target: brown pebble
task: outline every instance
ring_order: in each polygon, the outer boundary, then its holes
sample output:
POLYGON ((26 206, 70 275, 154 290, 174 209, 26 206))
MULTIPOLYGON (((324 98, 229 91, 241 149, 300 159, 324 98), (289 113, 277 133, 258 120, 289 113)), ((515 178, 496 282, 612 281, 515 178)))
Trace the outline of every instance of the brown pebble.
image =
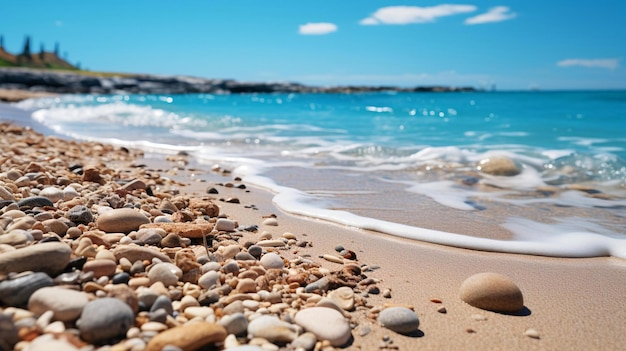
POLYGON ((447 311, 446 307, 442 306, 441 305, 438 309, 437 307, 437 312, 444 314, 448 313, 447 312, 447 311))
POLYGON ((430 301, 434 303, 442 303, 442 300, 438 298, 431 298, 430 301))

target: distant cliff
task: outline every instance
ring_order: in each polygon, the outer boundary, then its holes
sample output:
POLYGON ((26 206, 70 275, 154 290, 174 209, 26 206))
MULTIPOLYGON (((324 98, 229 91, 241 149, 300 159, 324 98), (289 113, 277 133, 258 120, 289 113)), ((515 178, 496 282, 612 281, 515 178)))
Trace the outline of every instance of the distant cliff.
POLYGON ((42 92, 90 94, 109 94, 118 93, 141 94, 163 94, 208 93, 224 94, 233 93, 351 93, 385 91, 414 92, 442 92, 475 91, 473 87, 457 87, 435 86, 422 87, 356 86, 317 87, 288 82, 239 82, 234 80, 214 79, 208 79, 185 76, 162 76, 158 75, 94 73, 83 71, 69 71, 47 70, 11 67, 9 68, 0 68, 0 88, 9 89, 18 89, 42 92))

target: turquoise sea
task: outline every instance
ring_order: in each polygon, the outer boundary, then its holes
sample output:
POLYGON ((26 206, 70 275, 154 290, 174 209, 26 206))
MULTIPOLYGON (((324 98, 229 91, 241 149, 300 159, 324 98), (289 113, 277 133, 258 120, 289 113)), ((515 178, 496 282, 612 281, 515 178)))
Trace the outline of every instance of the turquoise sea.
POLYGON ((626 91, 556 91, 550 92, 387 93, 342 94, 147 95, 75 95, 23 101, 16 106, 32 113, 32 119, 65 136, 79 139, 104 141, 160 153, 186 152, 208 168, 217 163, 232 170, 246 180, 275 193, 274 202, 284 211, 413 239, 473 249, 568 257, 611 255, 626 258, 626 91), (500 228, 503 234, 495 236, 463 231, 463 225, 452 223, 433 224, 423 206, 447 214, 448 221, 473 221, 471 227, 475 228, 485 221, 500 228), (516 164, 521 172, 514 176, 487 175, 479 170, 480 162, 504 156, 516 164))

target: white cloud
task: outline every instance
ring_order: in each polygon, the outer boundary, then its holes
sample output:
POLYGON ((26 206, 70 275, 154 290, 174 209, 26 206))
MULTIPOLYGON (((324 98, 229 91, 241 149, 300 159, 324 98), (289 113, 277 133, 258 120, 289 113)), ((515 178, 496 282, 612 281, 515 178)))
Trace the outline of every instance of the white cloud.
POLYGON ((434 22, 436 18, 458 14, 472 12, 476 11, 476 6, 472 5, 443 4, 429 7, 405 6, 392 6, 380 8, 370 16, 360 21, 360 25, 371 25, 384 24, 399 25, 415 23, 421 23, 434 22))
POLYGON ((596 68, 615 69, 619 67, 620 59, 616 58, 608 58, 606 59, 567 59, 557 62, 557 66, 563 67, 567 67, 578 66, 590 68, 596 68))
POLYGON ((321 22, 316 23, 308 23, 299 26, 299 33, 303 35, 323 35, 331 33, 337 31, 338 27, 334 23, 321 22))
POLYGON ((480 24, 489 23, 499 22, 509 20, 515 18, 518 14, 511 12, 509 8, 505 6, 498 6, 490 9, 488 12, 466 19, 464 23, 468 25, 480 24))

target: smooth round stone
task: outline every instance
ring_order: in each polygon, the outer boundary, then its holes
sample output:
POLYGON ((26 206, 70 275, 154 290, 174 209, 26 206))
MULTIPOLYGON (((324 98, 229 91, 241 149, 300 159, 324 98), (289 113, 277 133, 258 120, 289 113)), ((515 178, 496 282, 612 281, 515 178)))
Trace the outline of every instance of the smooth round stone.
POLYGON ((495 156, 493 157, 487 158, 480 161, 477 167, 478 171, 488 174, 500 176, 514 176, 520 174, 522 170, 520 166, 516 162, 511 159, 507 157, 501 156, 495 156))
POLYGON ((71 186, 68 186, 63 189, 63 199, 66 201, 68 201, 77 197, 80 196, 80 195, 75 188, 71 186))
POLYGON ((239 313, 230 314, 230 315, 223 316, 219 323, 221 325, 226 329, 229 334, 239 335, 243 335, 247 331, 248 325, 248 321, 243 313, 239 312, 239 313))
POLYGON ((291 346, 292 346, 299 350, 313 350, 317 342, 317 338, 316 335, 310 332, 305 332, 296 338, 291 344, 291 346))
POLYGON ((26 230, 16 229, 6 234, 0 235, 0 244, 15 246, 21 245, 33 240, 32 236, 30 236, 26 230))
POLYGON ((238 275, 240 268, 237 262, 235 261, 231 261, 222 266, 221 270, 226 274, 232 273, 234 276, 238 275))
POLYGON ((219 231, 234 232, 236 229, 236 222, 232 220, 224 218, 221 218, 217 220, 215 229, 219 231))
POLYGON ((173 223, 171 216, 167 215, 162 215, 154 218, 154 223, 173 223))
POLYGON ((145 351, 162 351, 166 345, 169 345, 177 347, 184 351, 194 351, 210 344, 221 342, 226 338, 227 334, 225 328, 218 324, 205 322, 199 322, 195 323, 191 323, 169 329, 158 334, 152 338, 146 347, 145 351))
POLYGON ((114 275, 111 280, 113 284, 126 284, 128 283, 130 279, 130 275, 128 273, 124 272, 121 272, 114 275))
MULTIPOLYGON (((164 295, 159 295, 150 306, 150 312, 154 312, 160 309, 162 309, 166 311, 169 315, 172 315, 174 310, 173 308, 171 299, 168 296, 164 295)), ((141 302, 141 297, 140 300, 141 302)))
POLYGON ((183 246, 182 243, 181 237, 177 234, 173 233, 168 233, 165 237, 161 239, 160 244, 163 247, 174 248, 183 246))
POLYGON ((506 276, 494 273, 480 273, 467 278, 462 284, 460 288, 460 298, 465 302, 472 306, 482 309, 498 312, 512 313, 521 310, 524 306, 524 302, 522 292, 512 279, 506 276))
POLYGON ((343 315, 335 309, 323 307, 312 307, 300 311, 295 315, 294 322, 308 331, 316 335, 319 340, 327 340, 334 346, 341 346, 347 343, 351 336, 351 329, 349 323, 343 315))
POLYGON ((255 245, 251 245, 248 249, 248 253, 257 259, 260 258, 263 250, 262 247, 255 245))
POLYGON ((184 309, 184 315, 188 318, 190 319, 198 317, 204 319, 208 318, 210 316, 214 316, 214 311, 211 307, 203 306, 191 306, 184 309))
POLYGON ((54 203, 55 203, 60 200, 64 200, 64 195, 63 190, 60 189, 55 187, 46 187, 40 191, 39 196, 42 196, 47 198, 54 203))
POLYGON ((278 222, 277 219, 273 218, 268 218, 263 221, 264 226, 265 225, 270 226, 278 226, 278 222))
POLYGON ((239 245, 234 245, 220 246, 219 249, 215 252, 216 256, 221 261, 225 261, 232 258, 236 256, 236 254, 240 252, 240 248, 239 245))
POLYGON ((9 252, 5 252, 0 255, 0 275, 12 272, 20 273, 26 271, 39 271, 44 272, 51 276, 55 276, 62 272, 69 263, 72 251, 69 245, 59 242, 50 242, 48 243, 38 244, 25 247, 9 252))
POLYGON ((153 265, 148 272, 148 278, 150 279, 150 283, 161 282, 166 286, 176 285, 178 281, 183 275, 183 271, 174 264, 170 263, 163 262, 153 265))
POLYGON ((416 313, 410 309, 405 307, 389 307, 380 312, 378 318, 378 322, 386 328, 402 334, 409 334, 418 330, 419 324, 420 323, 416 313))
POLYGON ((6 188, 2 186, 0 186, 0 199, 2 200, 15 201, 15 199, 11 191, 6 188))
POLYGON ((8 306, 22 306, 26 304, 33 293, 41 288, 54 285, 52 278, 45 273, 41 272, 35 272, 21 275, 0 282, 0 302, 1 302, 8 306))
POLYGON ((80 333, 80 337, 84 340, 91 343, 98 343, 125 335, 129 328, 133 326, 135 321, 135 316, 132 310, 127 304, 116 298, 111 298, 107 297, 94 300, 88 303, 83 310, 80 318, 76 323, 80 333))
POLYGON ((18 201, 18 205, 20 208, 25 207, 29 208, 40 207, 52 207, 55 205, 54 204, 51 200, 46 197, 42 196, 35 196, 31 197, 28 197, 18 201))
POLYGON ((240 252, 235 255, 235 260, 242 261, 254 261, 257 259, 249 253, 247 252, 240 252))
POLYGON ((88 224, 93 221, 94 218, 92 213, 87 207, 80 205, 76 205, 69 210, 67 214, 67 218, 71 221, 78 224, 88 224))
POLYGON ((73 321, 77 319, 89 301, 88 295, 82 292, 58 287, 44 287, 34 292, 29 299, 28 304, 29 311, 39 315, 49 310, 54 312, 54 319, 65 322, 73 321))
POLYGON ((271 342, 291 342, 298 336, 300 329, 298 326, 285 322, 274 316, 265 315, 252 320, 248 325, 248 334, 254 337, 258 337, 266 339, 271 342))
POLYGON ((83 267, 83 272, 93 272, 95 278, 99 278, 103 276, 107 276, 108 277, 114 275, 117 268, 117 264, 113 261, 106 259, 98 259, 96 260, 92 260, 85 263, 83 267))
POLYGON ((245 279, 240 279, 236 287, 236 290, 240 293, 252 293, 256 292, 257 285, 256 284, 255 280, 254 280, 250 278, 243 278, 245 279))
POLYGON ((198 280, 198 285, 204 289, 209 289, 216 285, 220 277, 220 273, 216 271, 209 271, 201 276, 198 280))
POLYGON ((280 269, 284 268, 284 263, 281 257, 278 255, 274 253, 268 253, 264 255, 263 255, 260 260, 260 264, 266 269, 280 269))
POLYGON ((138 230, 141 225, 150 223, 150 220, 143 214, 131 208, 120 208, 103 212, 99 216, 96 221, 97 228, 105 232, 115 232, 128 233, 134 230, 138 230))
POLYGON ((47 232, 53 232, 57 234, 62 237, 65 236, 66 233, 68 229, 69 228, 67 224, 61 220, 57 219, 50 219, 42 222, 42 223, 44 227, 47 232))
POLYGON ((156 258, 163 262, 171 262, 171 259, 166 255, 160 252, 149 247, 145 247, 132 245, 121 245, 112 250, 117 260, 121 259, 123 257, 127 259, 131 262, 144 261, 146 260, 151 261, 156 258))

